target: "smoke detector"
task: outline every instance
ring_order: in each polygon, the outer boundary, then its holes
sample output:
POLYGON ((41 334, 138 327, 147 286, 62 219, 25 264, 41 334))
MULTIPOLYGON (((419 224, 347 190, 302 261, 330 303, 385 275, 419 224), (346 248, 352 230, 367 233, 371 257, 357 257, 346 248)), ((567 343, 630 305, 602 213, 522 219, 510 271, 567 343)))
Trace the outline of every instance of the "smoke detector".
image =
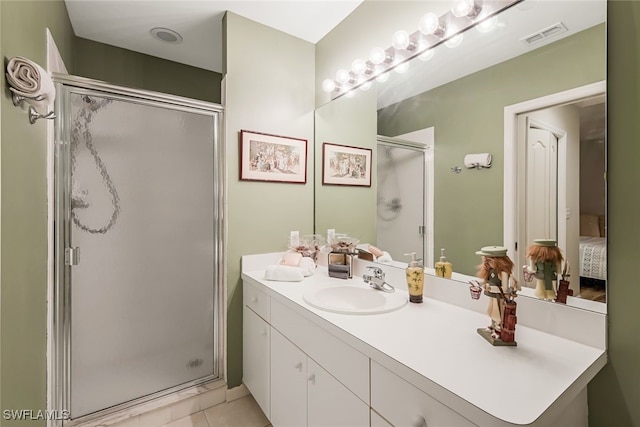
POLYGON ((181 43, 183 39, 181 35, 177 32, 168 28, 160 27, 155 27, 149 31, 152 36, 157 39, 166 43, 177 44, 181 43))

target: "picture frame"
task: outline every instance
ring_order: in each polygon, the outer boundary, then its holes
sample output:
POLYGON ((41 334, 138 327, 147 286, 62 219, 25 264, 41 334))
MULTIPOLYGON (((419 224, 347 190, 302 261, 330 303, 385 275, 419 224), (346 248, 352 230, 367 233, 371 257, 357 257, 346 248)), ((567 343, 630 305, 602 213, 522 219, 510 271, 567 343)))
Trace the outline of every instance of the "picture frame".
POLYGON ((332 185, 355 186, 371 187, 372 172, 372 149, 352 146, 342 145, 326 142, 323 143, 322 170, 322 181, 323 185, 332 185))
POLYGON ((288 183, 306 184, 307 178, 307 159, 308 141, 304 139, 270 134, 246 130, 240 130, 240 181, 249 181, 278 182, 288 183))

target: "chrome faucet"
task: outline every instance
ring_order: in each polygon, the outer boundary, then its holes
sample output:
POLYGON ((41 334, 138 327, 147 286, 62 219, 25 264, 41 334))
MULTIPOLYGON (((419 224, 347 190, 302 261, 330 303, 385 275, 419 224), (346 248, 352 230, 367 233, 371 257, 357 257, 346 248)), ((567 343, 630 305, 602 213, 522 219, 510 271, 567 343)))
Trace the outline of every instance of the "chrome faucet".
POLYGON ((363 276, 364 282, 369 284, 372 288, 386 292, 395 292, 395 288, 387 283, 385 281, 385 273, 381 268, 373 266, 368 266, 367 269, 373 270, 373 276, 365 274, 363 276))

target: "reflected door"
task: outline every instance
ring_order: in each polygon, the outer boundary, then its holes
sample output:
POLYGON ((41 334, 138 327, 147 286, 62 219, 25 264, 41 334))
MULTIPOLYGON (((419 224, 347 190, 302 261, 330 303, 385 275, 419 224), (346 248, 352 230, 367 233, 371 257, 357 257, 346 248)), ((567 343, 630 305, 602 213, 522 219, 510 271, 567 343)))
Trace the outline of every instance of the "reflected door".
POLYGON ((527 204, 526 209, 527 221, 526 242, 532 242, 535 238, 557 239, 557 211, 558 189, 558 140, 551 131, 529 127, 527 138, 527 187, 526 191, 527 197, 527 204))
POLYGON ((68 308, 70 321, 68 381, 71 416, 75 418, 201 379, 217 377, 214 277, 215 273, 214 214, 214 140, 217 130, 217 113, 173 107, 154 102, 122 98, 85 90, 68 89, 62 126, 67 129, 68 143, 61 151, 63 166, 56 173, 68 172, 64 188, 66 207, 67 273, 65 286, 70 303, 68 308))
POLYGON ((379 143, 377 147, 377 245, 383 250, 388 252, 395 261, 409 261, 405 253, 415 252, 418 259, 425 259, 425 151, 417 149, 379 143))

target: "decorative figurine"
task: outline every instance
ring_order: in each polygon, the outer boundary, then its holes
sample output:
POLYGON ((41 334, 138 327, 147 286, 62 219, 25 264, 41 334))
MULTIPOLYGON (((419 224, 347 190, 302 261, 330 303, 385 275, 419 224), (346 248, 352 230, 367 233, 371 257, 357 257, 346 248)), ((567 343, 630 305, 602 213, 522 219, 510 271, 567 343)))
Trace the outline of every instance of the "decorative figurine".
MULTIPOLYGON (((485 296, 490 297, 487 311, 492 323, 486 328, 480 328, 476 331, 494 346, 515 346, 515 326, 517 322, 515 298, 520 287, 517 281, 512 274, 514 264, 507 255, 507 248, 499 246, 488 246, 475 253, 482 256, 482 263, 478 268, 478 276, 483 282, 485 296)), ((474 289, 481 285, 476 281, 471 281, 472 298, 474 289)))
POLYGON ((537 298, 552 301, 556 299, 556 286, 558 273, 561 269, 563 258, 560 250, 557 246, 556 241, 552 239, 536 239, 533 244, 528 247, 527 256, 529 259, 529 265, 523 267, 525 281, 529 282, 533 278, 537 279, 534 294, 537 298))

